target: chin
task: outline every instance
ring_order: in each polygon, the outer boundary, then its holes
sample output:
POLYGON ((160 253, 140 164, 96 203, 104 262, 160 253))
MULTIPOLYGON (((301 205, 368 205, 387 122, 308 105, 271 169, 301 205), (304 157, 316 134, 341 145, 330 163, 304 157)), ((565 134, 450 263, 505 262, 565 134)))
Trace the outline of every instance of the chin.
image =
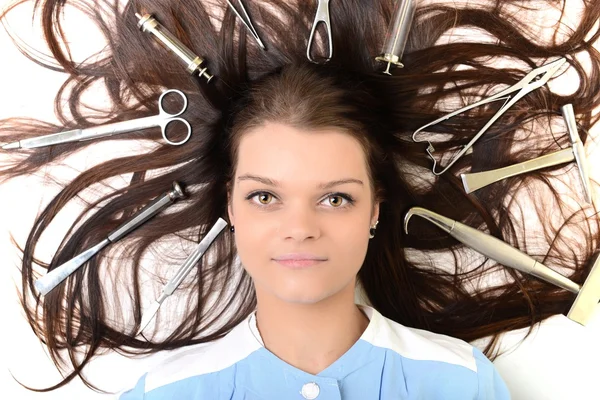
POLYGON ((333 296, 340 291, 324 288, 314 288, 316 287, 309 288, 303 287, 287 288, 283 285, 274 289, 274 294, 281 300, 287 303, 294 304, 302 304, 306 305, 311 304, 315 304, 325 300, 333 296))

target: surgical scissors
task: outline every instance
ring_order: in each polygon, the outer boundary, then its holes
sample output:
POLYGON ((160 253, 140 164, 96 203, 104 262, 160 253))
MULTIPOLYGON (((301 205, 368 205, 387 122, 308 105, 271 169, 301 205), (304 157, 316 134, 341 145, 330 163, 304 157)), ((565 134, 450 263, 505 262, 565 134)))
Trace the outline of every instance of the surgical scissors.
POLYGON ((307 57, 311 62, 316 63, 311 56, 311 50, 314 39, 315 32, 319 23, 321 22, 325 24, 327 32, 329 44, 329 53, 328 58, 325 60, 328 61, 332 58, 333 54, 333 44, 331 27, 329 11, 329 0, 317 0, 318 5, 315 17, 311 31, 307 47, 307 57))
POLYGON ((427 153, 433 161, 433 166, 432 171, 434 175, 440 175, 445 172, 457 162, 459 158, 463 156, 493 123, 521 98, 534 90, 539 88, 548 82, 557 72, 566 61, 565 57, 554 61, 532 70, 516 84, 487 98, 457 110, 433 121, 419 128, 413 133, 412 138, 414 142, 422 142, 423 140, 416 140, 416 135, 425 129, 478 106, 500 100, 506 100, 505 102, 496 113, 484 126, 453 158, 440 172, 436 172, 437 162, 432 153, 436 151, 430 141, 428 141, 427 153), (511 96, 512 92, 518 92, 515 94, 511 96))
POLYGON ((99 126, 56 133, 28 139, 6 144, 1 147, 5 149, 32 148, 44 147, 57 144, 94 139, 124 133, 160 126, 164 140, 171 145, 181 145, 188 141, 191 136, 192 129, 188 121, 178 116, 187 110, 188 101, 186 95, 181 91, 174 89, 169 89, 162 93, 158 100, 159 112, 157 115, 103 125, 99 126), (167 133, 167 126, 171 123, 177 121, 183 123, 187 128, 187 133, 186 137, 179 141, 173 141, 168 138, 167 133), (183 106, 180 111, 173 113, 166 112, 163 105, 164 97, 170 93, 174 93, 180 96, 183 101, 183 106))

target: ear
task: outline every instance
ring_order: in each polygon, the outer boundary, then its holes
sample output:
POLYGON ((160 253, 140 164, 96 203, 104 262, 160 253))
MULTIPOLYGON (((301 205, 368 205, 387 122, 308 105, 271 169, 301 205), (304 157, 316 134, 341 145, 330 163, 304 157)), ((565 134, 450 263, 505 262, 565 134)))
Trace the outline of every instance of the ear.
POLYGON ((232 204, 232 193, 231 188, 228 188, 227 193, 227 210, 230 223, 233 227, 234 223, 234 218, 232 204))
POLYGON ((380 202, 375 202, 372 213, 371 226, 379 219, 379 208, 380 202))

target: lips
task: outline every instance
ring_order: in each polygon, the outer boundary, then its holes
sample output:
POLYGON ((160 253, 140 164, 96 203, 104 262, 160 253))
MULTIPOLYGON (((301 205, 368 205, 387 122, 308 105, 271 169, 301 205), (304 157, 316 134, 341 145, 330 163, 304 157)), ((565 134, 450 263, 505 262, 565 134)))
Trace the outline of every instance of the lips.
POLYGON ((326 259, 328 258, 308 253, 289 253, 272 259, 279 264, 291 268, 304 268, 314 266, 322 263, 328 260, 326 259))
POLYGON ((310 253, 289 253, 274 258, 275 261, 279 261, 302 260, 306 260, 323 261, 327 260, 327 258, 310 253))

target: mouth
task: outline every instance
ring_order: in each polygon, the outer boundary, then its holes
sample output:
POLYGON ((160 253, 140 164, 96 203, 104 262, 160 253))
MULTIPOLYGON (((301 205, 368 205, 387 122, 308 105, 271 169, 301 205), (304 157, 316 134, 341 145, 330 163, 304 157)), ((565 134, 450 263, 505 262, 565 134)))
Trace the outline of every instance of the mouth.
POLYGON ((290 268, 297 269, 311 267, 323 263, 327 260, 307 259, 288 259, 286 260, 272 260, 283 266, 290 268))

